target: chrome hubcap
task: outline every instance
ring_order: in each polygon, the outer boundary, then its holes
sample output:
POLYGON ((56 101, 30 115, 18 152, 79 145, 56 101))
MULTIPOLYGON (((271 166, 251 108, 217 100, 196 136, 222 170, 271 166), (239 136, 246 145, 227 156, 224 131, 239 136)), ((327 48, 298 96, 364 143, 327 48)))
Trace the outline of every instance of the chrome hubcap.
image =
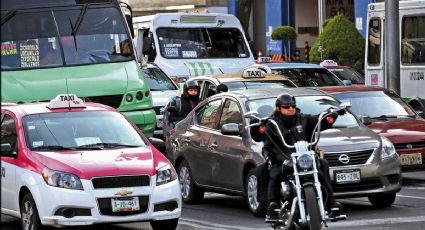
POLYGON ((257 180, 256 176, 252 175, 248 178, 247 189, 247 195, 249 204, 251 208, 251 209, 255 210, 258 209, 259 204, 257 200, 257 180))
POLYGON ((187 167, 183 167, 180 169, 179 178, 180 185, 182 196, 183 198, 187 198, 189 194, 190 188, 190 175, 187 167))
POLYGON ((34 228, 34 224, 33 217, 34 219, 33 212, 33 208, 30 202, 28 201, 27 200, 24 204, 23 209, 21 214, 22 222, 22 223, 24 230, 31 230, 34 228))

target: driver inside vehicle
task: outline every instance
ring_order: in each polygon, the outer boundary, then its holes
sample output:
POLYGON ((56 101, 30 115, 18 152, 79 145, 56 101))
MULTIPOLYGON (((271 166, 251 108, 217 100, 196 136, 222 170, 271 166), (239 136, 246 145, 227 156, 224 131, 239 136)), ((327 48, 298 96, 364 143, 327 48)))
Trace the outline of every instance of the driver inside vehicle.
MULTIPOLYGON (((278 132, 270 121, 266 121, 266 131, 265 129, 266 139, 263 148, 263 156, 267 159, 268 165, 269 180, 267 186, 267 199, 268 205, 267 210, 267 214, 270 219, 278 219, 278 214, 275 210, 279 210, 281 197, 280 192, 280 182, 286 179, 288 175, 282 172, 282 164, 292 164, 290 156, 292 151, 283 144, 279 136, 278 132)), ((278 125, 281 132, 287 144, 292 145, 298 141, 303 141, 311 142, 310 138, 312 137, 315 127, 319 120, 319 115, 302 114, 297 108, 295 98, 289 94, 283 93, 276 98, 275 109, 270 119, 274 120, 278 125)), ((326 208, 331 217, 338 215, 333 208, 337 206, 334 197, 329 174, 329 164, 326 159, 321 158, 319 161, 319 177, 321 184, 325 186, 328 196, 328 200, 326 204, 326 208)), ((338 114, 332 114, 333 122, 329 123, 326 118, 321 122, 322 131, 331 127, 333 123, 337 118, 338 114)), ((341 115, 346 111, 342 110, 339 115, 341 115)))

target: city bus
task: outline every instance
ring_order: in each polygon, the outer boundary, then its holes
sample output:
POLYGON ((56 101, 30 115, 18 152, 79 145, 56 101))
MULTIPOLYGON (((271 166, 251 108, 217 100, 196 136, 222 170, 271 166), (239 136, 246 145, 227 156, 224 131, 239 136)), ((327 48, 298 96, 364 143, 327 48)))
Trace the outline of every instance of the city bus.
POLYGON ((182 82, 188 78, 194 76, 228 73, 242 72, 245 67, 255 64, 255 61, 239 20, 234 15, 215 13, 160 13, 155 15, 143 16, 133 18, 133 24, 135 35, 135 44, 138 54, 148 56, 148 62, 153 62, 158 66, 169 76, 182 82))
POLYGON ((376 85, 386 87, 388 86, 385 80, 385 57, 386 47, 384 46, 385 36, 400 36, 400 96, 407 100, 412 99, 424 103, 425 95, 425 15, 425 0, 419 0, 415 1, 400 1, 399 6, 399 27, 400 34, 386 34, 384 30, 385 24, 385 9, 384 2, 368 4, 365 62, 365 82, 369 85, 376 85))
POLYGON ((126 18, 121 7, 123 4, 115 0, 34 0, 30 1, 20 0, 1 0, 1 102, 22 102, 47 101, 59 94, 72 93, 88 101, 101 103, 116 108, 142 129, 147 136, 152 136, 155 125, 155 113, 152 107, 152 100, 149 87, 137 61, 130 31, 126 18))

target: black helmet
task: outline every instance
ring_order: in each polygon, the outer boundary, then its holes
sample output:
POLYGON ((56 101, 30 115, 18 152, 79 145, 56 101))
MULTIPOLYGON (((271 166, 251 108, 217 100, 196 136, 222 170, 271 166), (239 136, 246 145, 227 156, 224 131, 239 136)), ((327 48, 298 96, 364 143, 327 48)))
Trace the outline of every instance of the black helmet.
POLYGON ((200 86, 199 85, 196 81, 191 80, 187 80, 189 81, 186 81, 183 87, 183 91, 186 92, 187 92, 188 89, 197 89, 198 91, 200 90, 200 86))
POLYGON ((295 105, 296 103, 295 98, 289 94, 288 93, 284 93, 282 94, 281 94, 277 97, 275 105, 276 105, 276 107, 280 106, 284 106, 295 105))

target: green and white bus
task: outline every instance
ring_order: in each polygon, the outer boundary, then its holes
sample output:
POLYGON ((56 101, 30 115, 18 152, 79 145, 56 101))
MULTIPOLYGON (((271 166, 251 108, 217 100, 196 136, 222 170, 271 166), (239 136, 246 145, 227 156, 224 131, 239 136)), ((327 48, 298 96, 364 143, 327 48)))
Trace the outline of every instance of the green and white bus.
POLYGON ((137 61, 128 24, 120 3, 116 0, 1 0, 1 101, 18 102, 49 101, 58 94, 72 93, 89 101, 101 103, 116 108, 136 124, 148 136, 152 136, 155 125, 155 113, 152 107, 152 101, 149 87, 137 61))

